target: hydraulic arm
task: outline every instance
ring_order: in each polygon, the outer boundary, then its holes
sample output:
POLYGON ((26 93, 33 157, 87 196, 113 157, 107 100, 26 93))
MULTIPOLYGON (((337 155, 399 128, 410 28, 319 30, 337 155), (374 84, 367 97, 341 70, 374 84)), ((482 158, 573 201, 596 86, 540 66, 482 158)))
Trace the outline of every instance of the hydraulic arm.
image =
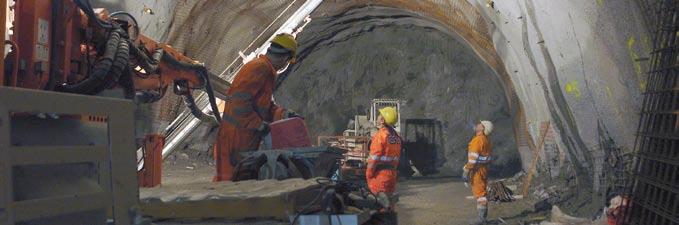
POLYGON ((204 121, 221 121, 219 113, 203 113, 196 104, 192 96, 193 90, 200 90, 207 93, 212 112, 217 112, 215 91, 221 92, 216 96, 224 96, 228 84, 209 72, 203 65, 179 52, 168 45, 157 42, 140 33, 138 24, 131 14, 124 12, 116 12, 110 13, 104 9, 93 9, 88 0, 23 0, 15 2, 13 7, 14 19, 12 24, 10 40, 5 42, 11 46, 11 52, 4 58, 5 67, 0 84, 17 87, 90 95, 96 95, 108 89, 123 88, 126 98, 145 103, 155 102, 162 98, 169 88, 182 97, 194 116, 204 121), (210 82, 219 82, 219 88, 215 90, 210 82))

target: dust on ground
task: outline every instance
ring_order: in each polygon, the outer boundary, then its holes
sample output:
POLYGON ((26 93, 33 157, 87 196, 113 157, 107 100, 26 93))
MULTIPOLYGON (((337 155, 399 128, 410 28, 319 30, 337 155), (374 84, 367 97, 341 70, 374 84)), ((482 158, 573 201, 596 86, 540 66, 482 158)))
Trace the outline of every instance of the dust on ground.
MULTIPOLYGON (((399 183, 398 188, 401 197, 397 205, 397 210, 400 224, 456 225, 469 224, 475 220, 477 215, 476 206, 476 201, 467 196, 471 196, 471 190, 464 185, 463 181, 457 178, 443 177, 436 177, 430 178, 418 177, 399 183)), ((498 217, 508 224, 522 224, 525 222, 548 219, 547 212, 534 212, 534 207, 535 201, 530 199, 520 199, 512 202, 500 203, 491 202, 489 206, 489 212, 488 219, 491 220, 491 224, 504 224, 498 217)))
POLYGON ((216 171, 213 162, 207 160, 207 157, 190 156, 182 150, 180 150, 169 156, 164 161, 162 167, 162 172, 161 185, 170 185, 201 182, 211 181, 216 171))
MULTIPOLYGON (((476 201, 470 198, 471 192, 459 178, 435 176, 433 177, 416 177, 400 180, 398 184, 398 191, 400 195, 400 200, 397 205, 399 224, 412 225, 455 225, 470 224, 476 217, 476 201)), ((170 157, 163 163, 163 172, 162 183, 166 185, 210 181, 215 172, 214 164, 201 159, 194 159, 179 152, 170 157)), ((527 222, 536 222, 549 219, 549 211, 534 212, 535 199, 520 199, 512 202, 502 203, 490 203, 488 217, 495 224, 504 224, 497 218, 501 218, 508 224, 523 224, 527 222)), ((175 220, 173 221, 156 221, 155 224, 207 224, 216 225, 221 224, 225 225, 248 224, 262 225, 287 224, 283 221, 262 220, 236 221, 175 220)))

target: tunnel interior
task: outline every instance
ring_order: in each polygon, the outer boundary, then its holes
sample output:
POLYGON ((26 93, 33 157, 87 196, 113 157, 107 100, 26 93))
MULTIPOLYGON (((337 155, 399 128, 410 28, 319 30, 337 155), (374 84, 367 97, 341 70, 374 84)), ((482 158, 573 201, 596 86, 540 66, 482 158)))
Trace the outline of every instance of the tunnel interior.
POLYGON ((431 119, 441 123, 442 140, 437 147, 436 165, 443 175, 459 175, 466 160, 467 144, 474 134, 473 126, 480 120, 491 120, 496 126, 491 137, 495 161, 490 173, 493 177, 505 177, 513 175, 521 170, 521 162, 516 145, 512 119, 504 87, 494 71, 456 34, 444 29, 436 23, 404 10, 384 7, 363 7, 350 10, 337 16, 313 20, 298 37, 301 46, 297 64, 289 68, 284 81, 276 91, 275 98, 278 104, 304 115, 313 140, 320 135, 341 135, 354 115, 366 115, 372 99, 381 98, 393 98, 403 100, 401 108, 401 121, 412 119, 431 119))
MULTIPOLYGON (((498 127, 492 139, 497 160, 492 166, 491 175, 502 177, 521 171, 532 171, 536 178, 529 186, 533 195, 549 192, 549 204, 557 204, 569 213, 591 216, 598 213, 596 208, 605 204, 609 192, 624 185, 623 168, 631 168, 630 157, 613 161, 618 156, 630 155, 634 147, 634 138, 646 75, 651 40, 635 1, 594 1, 585 3, 528 1, 521 2, 495 1, 495 6, 488 6, 485 0, 410 1, 390 0, 326 0, 311 13, 311 21, 298 36, 300 61, 280 77, 286 78, 275 95, 278 104, 296 111, 305 117, 313 139, 319 135, 340 135, 353 115, 366 113, 371 99, 388 97, 404 99, 403 119, 434 119, 442 122, 445 138, 437 162, 440 171, 458 177, 468 142, 472 135, 471 124, 481 119, 491 119, 498 127)), ((247 54, 259 47, 284 21, 302 1, 258 1, 239 0, 226 2, 204 1, 159 1, 148 5, 156 14, 138 16, 144 32, 205 63, 212 72, 230 81, 237 72, 240 52, 247 54)), ((176 163, 183 170, 206 164, 205 177, 211 176, 212 151, 217 129, 204 124, 190 135, 167 164, 176 163), (199 159, 198 166, 185 161, 199 159)), ((178 98, 168 94, 161 103, 155 105, 148 117, 162 129, 184 110, 178 98)), ((138 1, 119 1, 122 7, 137 10, 138 1)))

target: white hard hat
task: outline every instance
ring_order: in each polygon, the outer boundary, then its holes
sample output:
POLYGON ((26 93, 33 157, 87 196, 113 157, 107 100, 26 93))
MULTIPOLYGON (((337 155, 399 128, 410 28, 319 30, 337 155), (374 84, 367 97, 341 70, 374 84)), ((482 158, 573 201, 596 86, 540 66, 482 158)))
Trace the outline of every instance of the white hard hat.
POLYGON ((491 134, 493 130, 493 126, 492 122, 485 120, 479 122, 484 126, 484 133, 485 135, 489 135, 491 134))

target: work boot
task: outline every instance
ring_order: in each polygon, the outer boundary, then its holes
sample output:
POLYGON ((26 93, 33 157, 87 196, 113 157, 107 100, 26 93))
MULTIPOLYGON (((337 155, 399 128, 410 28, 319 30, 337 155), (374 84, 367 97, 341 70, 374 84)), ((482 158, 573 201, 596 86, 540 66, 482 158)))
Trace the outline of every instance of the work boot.
POLYGON ((483 225, 487 223, 487 219, 486 221, 488 209, 486 208, 478 208, 478 219, 475 225, 483 225))

